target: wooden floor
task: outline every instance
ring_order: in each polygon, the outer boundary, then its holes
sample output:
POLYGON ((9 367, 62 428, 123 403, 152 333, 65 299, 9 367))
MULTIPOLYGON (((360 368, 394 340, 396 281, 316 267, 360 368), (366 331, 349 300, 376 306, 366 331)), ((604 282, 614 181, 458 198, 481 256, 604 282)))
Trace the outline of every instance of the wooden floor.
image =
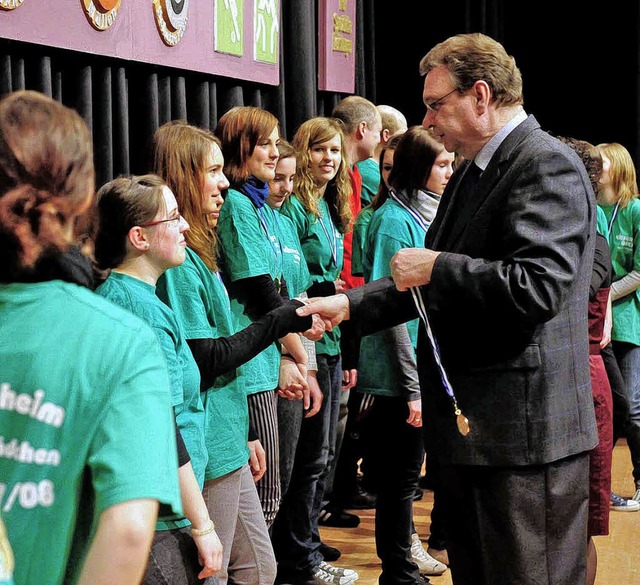
MULTIPOLYGON (((598 572, 595 585, 640 585, 640 512, 623 512, 611 511, 609 536, 594 538, 598 554, 598 572)), ((360 576, 358 585, 376 585, 379 572, 379 560, 375 554, 374 535, 374 510, 356 511, 362 521, 358 528, 343 529, 322 527, 321 531, 323 540, 328 544, 338 547, 343 553, 337 565, 357 570, 360 576)), ((613 491, 630 498, 633 492, 633 485, 628 448, 625 442, 619 442, 614 451, 613 466, 613 491)), ((423 499, 415 503, 415 521, 419 534, 424 541, 428 535, 429 515, 433 502, 431 492, 425 490, 423 499)), ((448 571, 441 576, 430 577, 432 585, 452 585, 450 572, 448 571)))

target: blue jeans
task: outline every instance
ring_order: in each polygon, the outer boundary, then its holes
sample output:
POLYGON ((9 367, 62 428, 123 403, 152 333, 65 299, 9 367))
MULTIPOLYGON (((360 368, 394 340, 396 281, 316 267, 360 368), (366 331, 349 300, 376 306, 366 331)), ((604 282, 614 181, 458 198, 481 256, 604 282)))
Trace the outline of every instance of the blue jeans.
POLYGON ((272 528, 272 540, 278 565, 278 576, 280 580, 300 580, 311 577, 315 568, 323 559, 319 552, 319 542, 314 541, 313 535, 317 530, 317 510, 314 517, 314 504, 320 476, 326 470, 329 450, 331 402, 321 381, 321 371, 327 372, 326 356, 317 356, 318 366, 318 382, 324 395, 321 410, 311 418, 304 418, 301 401, 278 400, 278 422, 280 441, 280 470, 282 486, 282 498, 280 508, 272 528))
POLYGON ((629 416, 624 427, 624 433, 630 450, 633 469, 633 476, 637 487, 640 488, 640 346, 624 342, 613 341, 613 349, 625 383, 629 407, 629 416))

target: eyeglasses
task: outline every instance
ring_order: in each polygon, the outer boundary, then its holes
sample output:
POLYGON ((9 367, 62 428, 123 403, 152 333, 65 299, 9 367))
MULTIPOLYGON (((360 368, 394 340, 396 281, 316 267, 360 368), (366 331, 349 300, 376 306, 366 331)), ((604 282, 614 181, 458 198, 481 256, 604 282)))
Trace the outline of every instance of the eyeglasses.
POLYGON ((173 217, 155 221, 146 223, 144 224, 140 224, 139 227, 151 227, 163 223, 167 223, 168 227, 177 227, 180 222, 182 218, 181 214, 179 214, 175 217, 173 217))
POLYGON ((429 103, 425 103, 427 111, 433 112, 437 112, 445 99, 458 90, 458 88, 455 88, 443 96, 429 103))

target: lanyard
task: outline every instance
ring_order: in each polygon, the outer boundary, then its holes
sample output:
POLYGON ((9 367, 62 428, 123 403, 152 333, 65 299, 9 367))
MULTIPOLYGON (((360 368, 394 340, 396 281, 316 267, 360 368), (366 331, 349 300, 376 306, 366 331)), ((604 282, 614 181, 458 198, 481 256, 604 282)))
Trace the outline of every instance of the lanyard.
POLYGON ((612 214, 612 216, 609 222, 608 226, 607 239, 610 244, 610 238, 613 225, 617 215, 617 213, 619 209, 619 200, 616 204, 612 214))
POLYGON ((457 427, 461 435, 465 436, 469 434, 470 430, 469 420, 463 414, 458 406, 456 397, 441 360, 439 349, 428 319, 425 305, 422 296, 420 295, 418 287, 412 287, 410 290, 419 315, 425 327, 428 338, 430 342, 434 358, 439 371, 442 383, 445 390, 452 400, 457 427))
MULTIPOLYGON (((443 386, 452 401, 456 418, 456 424, 461 435, 466 436, 470 431, 469 421, 462 413, 459 407, 451 384, 442 363, 437 342, 430 325, 422 296, 420 294, 418 287, 412 287, 410 290, 419 315, 424 326, 431 346, 434 359, 438 368, 443 386)), ((428 226, 422 216, 411 206, 402 201, 392 189, 389 194, 391 198, 407 211, 414 219, 426 233, 428 226)))
MULTIPOLYGON (((257 208, 258 213, 261 224, 266 237, 270 244, 274 253, 276 261, 276 271, 278 275, 275 279, 277 288, 279 287, 279 283, 282 272, 283 254, 280 239, 276 237, 278 244, 278 249, 274 244, 270 234, 268 228, 263 212, 263 208, 257 208)), ((274 219, 277 224, 277 218, 274 213, 274 219)))
POLYGON ((331 252, 332 258, 337 269, 338 265, 337 250, 338 245, 337 241, 336 230, 329 213, 329 221, 331 229, 331 237, 329 231, 325 225, 324 220, 324 216, 321 212, 319 216, 319 221, 326 236, 331 252))

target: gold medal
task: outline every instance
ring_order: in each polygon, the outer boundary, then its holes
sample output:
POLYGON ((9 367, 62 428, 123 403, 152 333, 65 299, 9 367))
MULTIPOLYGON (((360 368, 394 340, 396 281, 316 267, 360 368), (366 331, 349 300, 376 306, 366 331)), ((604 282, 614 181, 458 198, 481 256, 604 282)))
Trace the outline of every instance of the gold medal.
POLYGON ((456 418, 456 422, 459 433, 463 436, 467 436, 470 431, 470 426, 467 417, 463 415, 459 408, 456 408, 455 411, 456 418))

